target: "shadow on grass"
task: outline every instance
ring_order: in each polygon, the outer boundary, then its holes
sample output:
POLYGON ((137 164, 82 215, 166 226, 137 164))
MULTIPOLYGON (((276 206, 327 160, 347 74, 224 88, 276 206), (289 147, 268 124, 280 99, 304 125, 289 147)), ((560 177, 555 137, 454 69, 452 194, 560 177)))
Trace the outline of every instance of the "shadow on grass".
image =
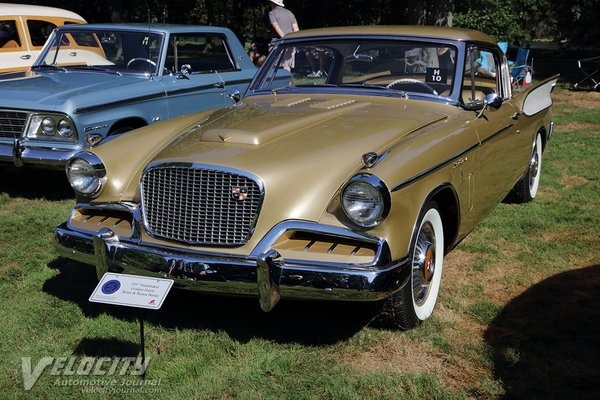
POLYGON ((136 357, 140 352, 140 345, 141 344, 122 340, 115 338, 105 339, 107 338, 93 338, 91 339, 87 338, 82 340, 74 351, 74 354, 79 355, 83 355, 91 357, 136 357))
POLYGON ((510 302, 490 325, 485 334, 485 340, 492 349, 496 378, 504 382, 507 398, 565 399, 569 398, 584 399, 600 398, 600 304, 600 264, 582 269, 560 273, 537 284, 510 302))
POLYGON ((74 193, 68 182, 64 170, 46 170, 31 168, 26 168, 6 167, 2 166, 0 169, 0 193, 6 193, 13 198, 18 197, 30 199, 61 200, 70 199, 75 197, 74 193))
MULTIPOLYGON (((373 305, 368 303, 308 302, 281 301, 272 312, 266 313, 260 310, 257 298, 240 298, 208 295, 174 289, 170 293, 159 311, 144 311, 145 320, 152 324, 168 328, 189 329, 204 329, 216 332, 225 331, 233 338, 241 342, 245 342, 257 337, 281 343, 297 343, 314 346, 332 344, 352 337, 374 318, 373 305)), ((95 269, 91 266, 79 263, 68 259, 58 258, 51 262, 48 267, 59 271, 59 274, 46 281, 43 286, 44 292, 64 300, 76 303, 87 317, 95 317, 104 313, 123 320, 132 321, 138 319, 139 311, 130 308, 91 303, 88 299, 97 283, 95 269)))

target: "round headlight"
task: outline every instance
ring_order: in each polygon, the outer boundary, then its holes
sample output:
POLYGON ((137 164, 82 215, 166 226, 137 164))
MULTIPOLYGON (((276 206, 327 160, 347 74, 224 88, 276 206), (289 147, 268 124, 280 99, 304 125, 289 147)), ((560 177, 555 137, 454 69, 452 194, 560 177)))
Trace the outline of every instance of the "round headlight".
MULTIPOLYGON (((104 179, 105 173, 104 167, 102 166, 101 162, 95 165, 82 158, 75 158, 68 164, 67 171, 67 177, 73 189, 77 192, 85 196, 92 196, 99 192, 104 179)), ((84 156, 90 156, 100 161, 97 157, 90 154, 84 154, 84 156)))
POLYGON ((357 180, 347 185, 342 194, 342 206, 347 216, 355 223, 363 227, 370 227, 376 225, 385 212, 385 205, 383 196, 381 191, 370 183, 362 180, 357 180))
POLYGON ((56 124, 53 118, 47 117, 42 120, 41 127, 42 130, 45 135, 50 136, 54 135, 56 128, 56 124))
POLYGON ((61 119, 58 124, 58 133, 63 137, 70 137, 73 135, 73 131, 71 123, 66 119, 61 119))

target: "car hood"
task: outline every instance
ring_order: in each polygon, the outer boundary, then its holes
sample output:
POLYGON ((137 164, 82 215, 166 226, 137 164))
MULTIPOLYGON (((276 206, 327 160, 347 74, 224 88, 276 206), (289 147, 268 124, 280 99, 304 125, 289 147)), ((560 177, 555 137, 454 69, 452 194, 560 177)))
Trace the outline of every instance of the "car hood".
POLYGON ((28 74, 17 78, 2 80, 0 84, 0 108, 14 108, 53 111, 54 110, 69 111, 69 105, 75 104, 79 107, 83 107, 103 96, 108 100, 117 98, 115 92, 119 92, 119 96, 125 91, 130 90, 129 86, 149 79, 144 77, 133 75, 120 75, 92 72, 43 72, 39 73, 29 72, 28 74), (90 93, 94 93, 93 97, 90 93))
POLYGON ((240 105, 210 113, 197 114, 195 118, 187 117, 134 131, 98 147, 95 151, 107 165, 110 187, 106 187, 98 201, 128 201, 139 202, 139 183, 141 174, 147 165, 165 163, 193 163, 227 167, 249 172, 262 179, 265 189, 265 197, 260 218, 269 228, 284 219, 317 220, 342 184, 362 167, 361 158, 365 152, 381 152, 422 127, 446 119, 443 109, 450 106, 421 101, 362 96, 287 95, 249 96, 240 105))

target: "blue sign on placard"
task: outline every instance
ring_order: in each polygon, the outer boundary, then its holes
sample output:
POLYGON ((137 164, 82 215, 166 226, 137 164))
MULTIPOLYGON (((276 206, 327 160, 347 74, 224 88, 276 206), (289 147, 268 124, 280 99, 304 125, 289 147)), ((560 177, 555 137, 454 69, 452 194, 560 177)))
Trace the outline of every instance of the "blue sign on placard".
POLYGON ((103 293, 109 295, 114 293, 118 291, 121 286, 120 282, 117 280, 112 279, 108 281, 102 285, 101 290, 103 293))

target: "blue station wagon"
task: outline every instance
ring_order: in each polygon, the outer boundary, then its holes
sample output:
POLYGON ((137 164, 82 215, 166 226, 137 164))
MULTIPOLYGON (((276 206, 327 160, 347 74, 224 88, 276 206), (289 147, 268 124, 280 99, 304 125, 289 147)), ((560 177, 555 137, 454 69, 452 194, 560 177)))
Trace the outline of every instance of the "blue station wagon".
POLYGON ((227 106, 237 94, 245 92, 256 70, 234 33, 226 28, 202 26, 145 24, 91 24, 87 25, 67 25, 55 29, 29 72, 0 75, 0 163, 10 163, 17 166, 34 165, 49 168, 62 168, 72 155, 99 142, 106 137, 175 117, 203 110, 227 106))

